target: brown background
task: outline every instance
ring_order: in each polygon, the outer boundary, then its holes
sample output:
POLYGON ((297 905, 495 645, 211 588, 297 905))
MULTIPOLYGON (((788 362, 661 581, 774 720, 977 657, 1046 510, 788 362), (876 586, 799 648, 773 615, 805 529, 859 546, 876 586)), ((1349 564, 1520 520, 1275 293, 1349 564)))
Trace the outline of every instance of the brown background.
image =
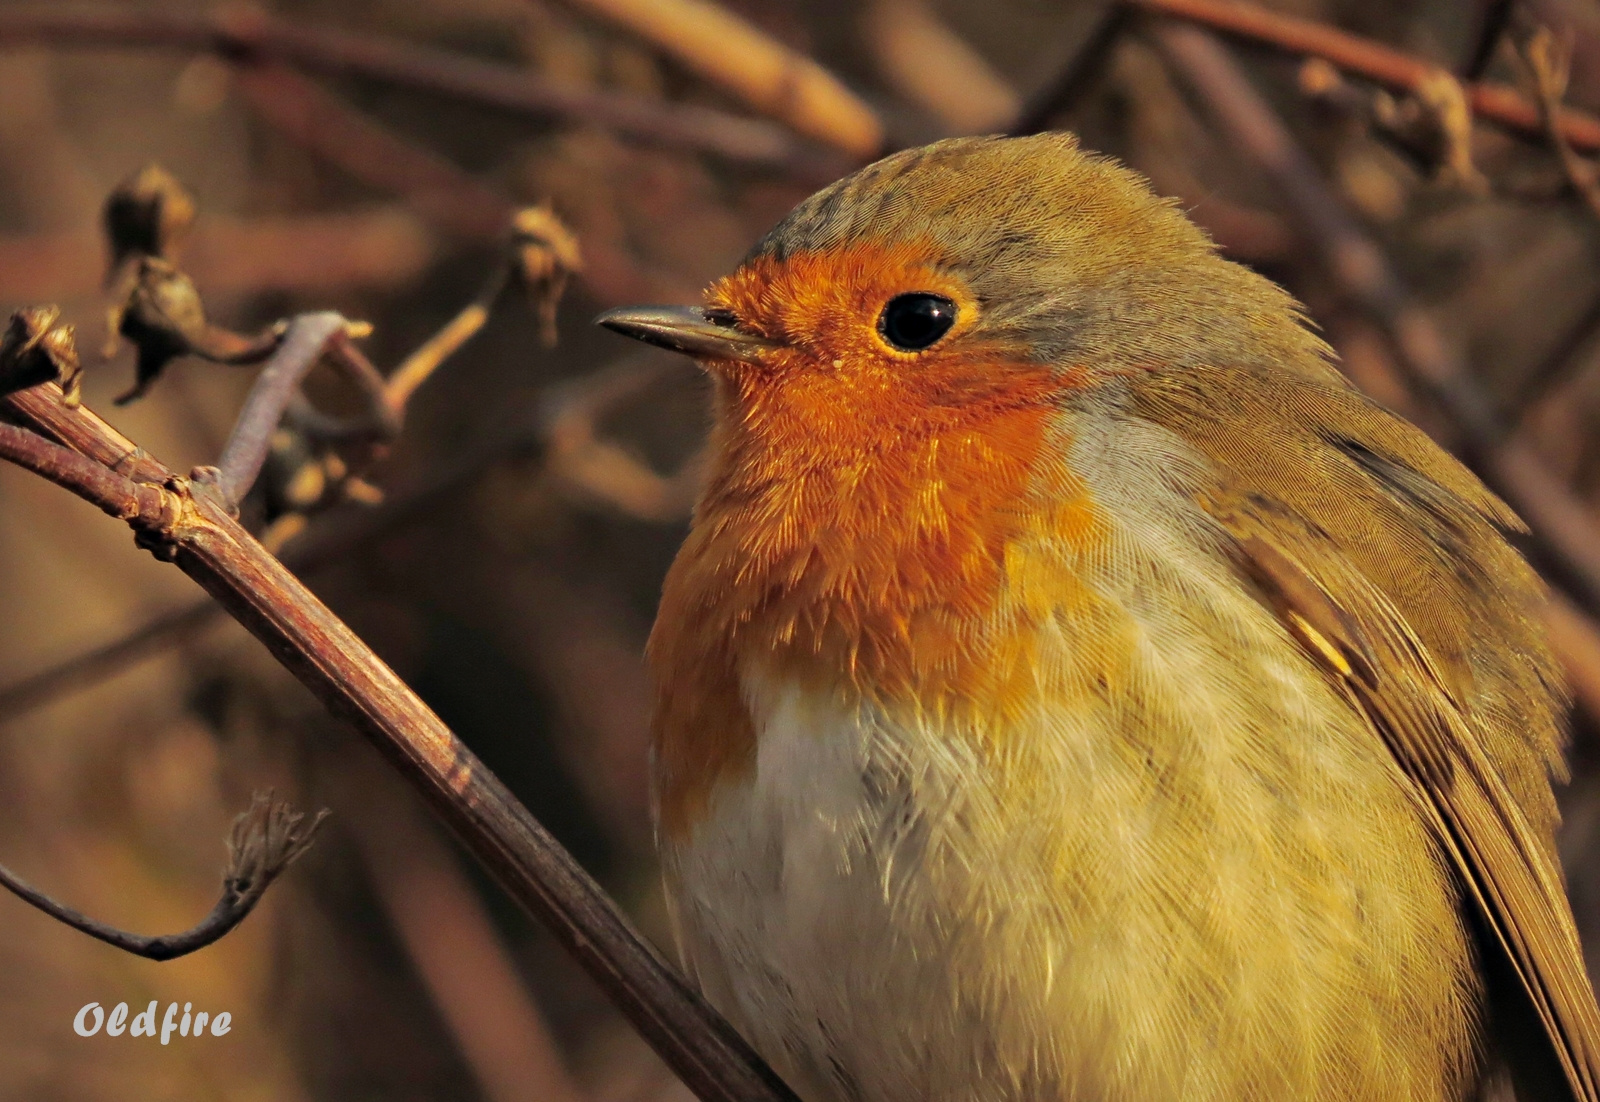
MULTIPOLYGON (((88 913, 142 933, 184 929, 212 905, 228 821, 262 787, 335 812, 316 846, 233 936, 169 965, 131 959, 0 896, 0 1097, 74 1099, 663 1098, 681 1090, 583 977, 456 852, 382 766, 231 623, 214 619, 105 678, 86 676, 27 711, 0 709, 0 862, 88 913), (153 999, 234 1015, 226 1039, 77 1038, 69 1025, 79 1005, 153 999)), ((590 266, 560 307, 561 344, 542 348, 533 310, 514 299, 420 392, 395 455, 373 476, 396 500, 466 462, 471 472, 310 575, 313 585, 507 781, 653 936, 666 942, 651 849, 645 781, 647 686, 639 659, 661 576, 683 532, 694 456, 705 428, 705 389, 691 365, 637 350, 587 324, 599 309, 637 299, 689 301, 810 187, 781 173, 649 145, 577 122, 534 119, 374 80, 314 78, 346 107, 518 203, 548 199, 579 236, 590 266), (601 456, 571 443, 582 430, 615 447, 601 456)), ((493 242, 461 232, 470 215, 288 132, 224 61, 179 50, 21 42, 4 36, 18 5, 0 4, 0 308, 54 301, 79 328, 87 402, 177 470, 215 459, 251 379, 250 371, 180 360, 141 404, 110 409, 133 375, 129 351, 102 363, 104 257, 97 212, 109 188, 146 163, 159 160, 196 194, 202 214, 183 259, 218 323, 246 330, 302 309, 332 308, 375 324, 367 352, 387 369, 469 300, 496 260, 493 242)), ((1360 117, 1321 109, 1297 90, 1295 61, 1244 48, 1237 56, 1495 399, 1520 409, 1520 431, 1586 503, 1600 495, 1600 351, 1578 325, 1599 297, 1600 226, 1542 146, 1479 127, 1474 153, 1493 190, 1487 197, 1399 152, 1360 117)), ((1097 5, 1034 0, 736 1, 727 5, 777 41, 814 56, 868 100, 897 144, 1002 127, 1084 39, 1097 5)), ((1397 387, 1378 331, 1303 240, 1270 184, 1199 112, 1140 34, 1125 36, 1064 123, 1141 170, 1211 230, 1227 250, 1300 294, 1359 380, 1443 433, 1443 420, 1397 387)), ((0 690, 198 600, 183 575, 135 550, 125 529, 28 473, 0 466, 0 690)), ((284 21, 408 41, 525 67, 558 84, 746 112, 749 106, 667 52, 585 9, 531 0, 326 0, 273 7, 284 21)), ((1383 2, 1276 5, 1459 67, 1488 6, 1464 1, 1383 2)), ((1600 934, 1600 781, 1591 720, 1579 715, 1565 841, 1580 924, 1600 934)), ((1535 0, 1528 14, 1572 36, 1575 104, 1600 106, 1600 13, 1580 0, 1535 0)), ((128 11, 200 13, 200 5, 128 3, 128 11)), ((1525 79, 1504 51, 1490 73, 1525 79)))

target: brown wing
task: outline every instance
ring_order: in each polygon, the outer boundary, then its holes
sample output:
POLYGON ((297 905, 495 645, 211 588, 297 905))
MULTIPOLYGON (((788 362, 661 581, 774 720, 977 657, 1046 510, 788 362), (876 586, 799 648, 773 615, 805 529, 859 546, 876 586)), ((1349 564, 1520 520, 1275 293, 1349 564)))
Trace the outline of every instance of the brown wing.
POLYGON ((1200 502, 1233 537, 1240 562, 1293 635, 1372 724, 1413 784, 1417 807, 1452 860, 1480 921, 1497 1025, 1528 1043, 1503 1043, 1525 1102, 1545 1098, 1600 1102, 1600 1019, 1553 849, 1555 817, 1546 768, 1554 763, 1553 709, 1560 695, 1532 610, 1539 599, 1537 582, 1497 531, 1517 521, 1479 482, 1413 428, 1375 407, 1335 378, 1322 382, 1240 369, 1151 376, 1132 387, 1132 411, 1179 434, 1213 463, 1217 481, 1196 489, 1200 502), (1493 984, 1504 973, 1509 998, 1493 984))
POLYGON ((1337 599, 1284 549, 1248 527, 1237 533, 1246 562, 1290 628, 1365 713, 1415 784, 1419 805, 1454 862, 1492 938, 1504 954, 1552 1046, 1573 1098, 1587 1102, 1600 1096, 1600 1020, 1558 870, 1508 790, 1421 643, 1389 601, 1361 578, 1348 575, 1331 579, 1337 599))

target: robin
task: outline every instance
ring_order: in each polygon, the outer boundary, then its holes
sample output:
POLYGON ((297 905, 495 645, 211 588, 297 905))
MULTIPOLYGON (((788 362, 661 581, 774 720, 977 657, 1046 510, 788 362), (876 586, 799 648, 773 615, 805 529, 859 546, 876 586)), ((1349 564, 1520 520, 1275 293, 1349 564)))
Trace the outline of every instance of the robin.
POLYGON ((1346 383, 1297 304, 1271 281, 1220 257, 1205 235, 1133 173, 1059 135, 952 140, 885 158, 800 203, 697 308, 620 309, 598 319, 613 330, 696 357, 716 381, 711 470, 686 542, 668 574, 648 652, 658 684, 653 765, 665 877, 684 962, 705 993, 808 1102, 1465 1101, 1509 1088, 1523 1101, 1598 1098, 1600 1023, 1554 851, 1564 689, 1540 630, 1541 583, 1503 537, 1519 520, 1460 463, 1346 383))

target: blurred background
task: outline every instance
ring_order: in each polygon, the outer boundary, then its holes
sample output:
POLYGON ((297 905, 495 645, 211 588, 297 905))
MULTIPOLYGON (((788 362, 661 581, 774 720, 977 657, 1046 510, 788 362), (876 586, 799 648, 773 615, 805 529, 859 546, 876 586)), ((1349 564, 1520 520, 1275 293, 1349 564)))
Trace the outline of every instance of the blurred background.
MULTIPOLYGON (((1124 159, 1190 212, 1228 252, 1301 296, 1357 382, 1481 464, 1517 455, 1558 502, 1529 548, 1559 587, 1550 622, 1579 689, 1564 847, 1584 936, 1600 936, 1600 645, 1581 553, 1600 547, 1600 300, 1600 203, 1581 126, 1557 143, 1537 110, 1516 129, 1466 116, 1470 96, 1447 73, 1513 86, 1527 102, 1600 108, 1600 10, 1589 0, 1298 0, 1269 6, 1404 51, 1423 76, 1383 91, 1356 72, 1250 42, 1191 36, 1081 0, 309 0, 252 8, 111 0, 87 8, 0 3, 0 308, 53 302, 78 330, 87 403, 177 471, 216 459, 254 371, 180 357, 137 403, 113 407, 135 378, 128 346, 103 359, 109 261, 99 213, 113 187, 156 162, 192 193, 199 215, 176 257, 216 324, 247 333, 302 310, 333 309, 373 325, 362 347, 387 372, 466 306, 505 262, 507 224, 518 206, 545 203, 582 252, 546 340, 548 296, 498 295, 483 329, 420 387, 393 450, 358 481, 287 433, 244 515, 534 811, 656 940, 668 944, 654 868, 646 782, 648 688, 640 658, 662 575, 684 533, 706 421, 706 387, 690 363, 636 349, 588 324, 598 310, 631 302, 690 302, 797 200, 878 151, 949 135, 1055 124, 1124 159), (1287 136, 1296 157, 1264 170, 1261 155, 1287 136), (1491 413, 1475 422, 1450 403, 1464 391, 1491 413)), ((369 747, 340 725, 177 571, 134 549, 126 528, 30 474, 0 465, 0 863, 91 916, 146 934, 186 929, 215 901, 229 822, 260 788, 333 813, 312 849, 233 935, 168 965, 133 959, 0 895, 0 1098, 655 1100, 687 1095, 571 962, 459 852, 369 747), (154 1000, 233 1014, 228 1036, 156 1042, 72 1033, 79 1006, 154 1000)), ((328 409, 349 401, 332 372, 318 371, 307 391, 328 409)))

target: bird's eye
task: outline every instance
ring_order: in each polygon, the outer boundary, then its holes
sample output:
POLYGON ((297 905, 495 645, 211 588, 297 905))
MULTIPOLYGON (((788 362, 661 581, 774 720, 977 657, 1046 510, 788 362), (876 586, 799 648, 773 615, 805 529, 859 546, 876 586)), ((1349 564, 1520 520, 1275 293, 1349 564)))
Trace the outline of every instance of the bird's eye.
POLYGON ((913 292, 897 296, 887 303, 879 320, 879 331, 889 344, 902 351, 918 351, 930 347, 944 336, 954 324, 957 308, 954 302, 944 296, 925 292, 913 292))

